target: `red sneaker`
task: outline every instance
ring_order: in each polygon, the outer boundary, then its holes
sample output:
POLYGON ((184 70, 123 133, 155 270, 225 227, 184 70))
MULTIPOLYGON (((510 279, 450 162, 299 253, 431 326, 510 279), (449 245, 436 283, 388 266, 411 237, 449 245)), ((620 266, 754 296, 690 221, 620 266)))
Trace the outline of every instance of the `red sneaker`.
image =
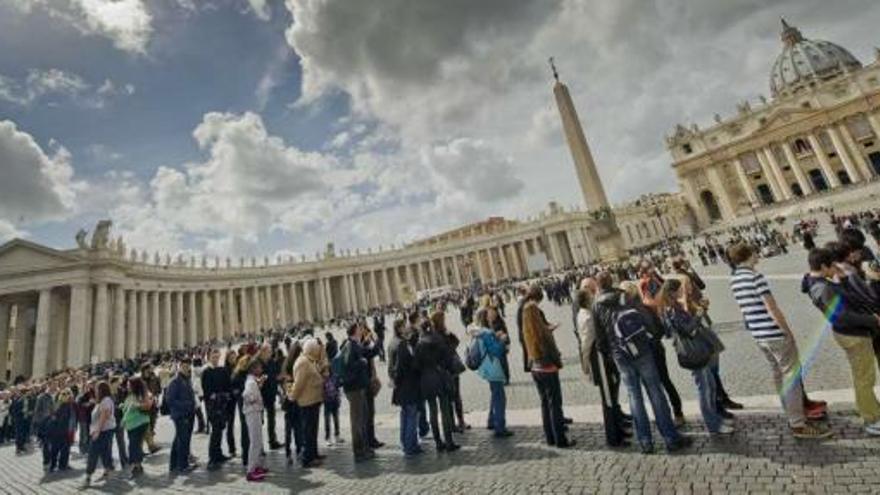
POLYGON ((261 473, 259 473, 256 469, 247 474, 246 479, 249 482, 262 482, 265 478, 265 474, 261 473))
POLYGON ((255 470, 259 474, 264 476, 269 473, 269 470, 267 468, 263 467, 256 467, 255 470))

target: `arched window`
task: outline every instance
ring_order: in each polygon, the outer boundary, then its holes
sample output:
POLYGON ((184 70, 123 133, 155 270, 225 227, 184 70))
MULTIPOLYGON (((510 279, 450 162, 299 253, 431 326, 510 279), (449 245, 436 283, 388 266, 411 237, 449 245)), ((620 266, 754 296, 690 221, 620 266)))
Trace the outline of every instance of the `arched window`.
POLYGON ((650 236, 650 231, 644 221, 643 222, 642 220, 641 225, 645 233, 645 236, 650 239, 651 235, 650 236))
POLYGON ((626 225, 626 229, 629 240, 630 243, 634 243, 634 240, 632 232, 631 227, 630 225, 626 225))

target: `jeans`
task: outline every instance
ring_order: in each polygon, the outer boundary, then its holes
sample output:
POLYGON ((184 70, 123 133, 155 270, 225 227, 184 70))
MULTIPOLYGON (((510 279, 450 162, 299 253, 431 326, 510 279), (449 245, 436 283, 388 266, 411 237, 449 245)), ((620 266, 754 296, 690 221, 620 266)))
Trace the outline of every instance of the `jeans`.
POLYGON ((274 447, 279 444, 277 439, 276 426, 276 404, 274 394, 269 401, 264 400, 264 407, 266 419, 269 444, 274 447))
POLYGON ((291 441, 295 447, 295 452, 298 457, 301 453, 304 445, 302 435, 302 426, 301 409, 295 402, 285 401, 285 450, 287 459, 292 457, 291 441))
POLYGON ((401 447, 405 455, 413 455, 417 453, 419 449, 418 440, 418 424, 419 414, 417 402, 410 404, 403 404, 400 409, 399 417, 400 429, 400 441, 401 447))
POLYGON ((603 423, 606 440, 606 444, 610 446, 621 446, 625 440, 623 414, 619 404, 620 374, 613 360, 594 347, 591 352, 590 359, 591 370, 594 381, 599 387, 600 393, 602 399, 603 423))
POLYGON ((875 367, 876 359, 874 355, 871 338, 867 337, 848 336, 835 333, 834 338, 845 352, 850 366, 855 396, 856 408, 865 425, 877 422, 880 418, 880 404, 874 392, 876 377, 875 367))
POLYGON ((722 425, 722 419, 718 410, 716 381, 712 371, 712 366, 711 365, 692 371, 699 395, 699 403, 702 416, 706 427, 708 431, 713 433, 717 432, 722 425))
POLYGON ((454 444, 453 435, 452 431, 454 423, 451 400, 449 396, 442 392, 440 395, 429 398, 427 401, 430 419, 430 424, 436 446, 441 446, 444 442, 449 445, 454 444), (441 436, 440 425, 442 421, 442 438, 441 436))
POLYGON ((317 441, 318 443, 319 420, 321 403, 308 406, 301 407, 301 417, 303 444, 303 448, 301 462, 305 465, 317 459, 318 451, 317 441))
POLYGON ((236 415, 236 407, 234 402, 229 409, 227 413, 226 430, 226 434, 227 448, 232 456, 237 451, 235 441, 234 431, 234 427, 236 415))
POLYGON ((668 401, 662 388, 655 363, 651 354, 646 354, 635 360, 615 357, 615 361, 629 394, 630 404, 636 436, 640 444, 644 446, 653 445, 650 423, 645 406, 642 387, 646 390, 653 410, 657 427, 667 446, 679 440, 680 436, 673 422, 668 401))
POLYGON ((50 443, 48 440, 48 420, 44 420, 39 424, 35 425, 37 437, 40 443, 42 456, 43 465, 44 467, 50 465, 51 450, 50 443))
POLYGON ((366 434, 366 439, 369 445, 372 445, 378 441, 375 434, 375 398, 369 389, 365 391, 366 403, 366 418, 365 422, 366 434))
POLYGON ((169 458, 169 468, 171 472, 180 471, 189 467, 190 445, 193 427, 193 416, 174 419, 175 433, 169 458))
POLYGON ((656 340, 652 348, 654 360, 657 368, 659 378, 663 387, 666 392, 669 402, 672 407, 673 413, 677 416, 683 416, 682 403, 680 396, 675 386, 670 379, 666 356, 665 348, 661 340, 656 340))
POLYGON ((209 464, 217 464, 223 459, 223 455, 221 446, 225 424, 225 419, 221 413, 213 416, 208 416, 211 418, 210 425, 209 448, 209 464))
POLYGON ((778 392, 790 426, 796 428, 804 426, 806 422, 803 401, 804 392, 800 372, 800 364, 797 347, 793 339, 785 338, 786 339, 758 341, 758 346, 765 356, 770 365, 775 385, 778 392))
POLYGON ((568 442, 565 433, 561 391, 558 372, 547 373, 532 371, 532 377, 535 382, 541 402, 542 416, 542 422, 547 444, 557 446, 566 446, 568 442))
POLYGON ((463 404, 460 387, 460 375, 455 375, 453 379, 453 389, 452 402, 459 427, 463 429, 465 424, 463 408, 463 404))
POLYGON ((100 458, 104 470, 108 471, 113 469, 112 456, 112 442, 115 430, 107 430, 100 433, 96 439, 90 442, 86 470, 87 477, 94 473, 97 466, 98 459, 100 458))
POLYGON ((129 440, 128 449, 128 459, 131 464, 137 466, 141 464, 144 458, 143 445, 143 439, 146 432, 149 427, 148 423, 147 423, 128 431, 129 440))
POLYGON ((68 440, 66 432, 59 435, 53 435, 49 437, 50 446, 50 470, 59 469, 67 469, 68 467, 70 448, 70 443, 68 440))
POLYGON ((370 449, 369 445, 370 441, 367 435, 367 427, 366 422, 368 417, 367 404, 367 394, 369 393, 365 388, 360 390, 346 391, 345 394, 349 404, 349 412, 353 452, 356 457, 361 457, 367 454, 370 449))
POLYGON ((333 424, 333 432, 335 437, 339 437, 340 432, 339 425, 339 409, 340 405, 337 401, 335 404, 328 407, 327 403, 324 403, 323 407, 323 411, 325 431, 325 440, 330 440, 331 436, 331 420, 333 424))
POLYGON ((489 381, 491 398, 490 403, 490 408, 488 422, 493 428, 496 436, 506 431, 506 395, 504 386, 504 382, 489 381))
POLYGON ((86 454, 89 450, 89 445, 91 440, 89 431, 90 429, 90 421, 79 421, 79 449, 81 454, 86 454))
POLYGON ((124 468, 128 465, 129 461, 125 440, 125 432, 124 428, 121 424, 121 422, 119 422, 115 431, 115 438, 121 466, 124 468))
POLYGON ((418 423, 418 428, 420 436, 426 436, 430 430, 430 426, 428 420, 427 407, 427 403, 425 400, 421 400, 418 404, 418 410, 419 414, 418 423))

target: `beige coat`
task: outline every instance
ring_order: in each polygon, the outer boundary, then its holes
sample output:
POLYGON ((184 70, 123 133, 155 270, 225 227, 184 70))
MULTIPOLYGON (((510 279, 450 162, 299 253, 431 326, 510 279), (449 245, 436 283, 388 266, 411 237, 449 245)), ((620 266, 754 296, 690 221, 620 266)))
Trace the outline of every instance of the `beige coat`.
POLYGON ((298 357, 294 365, 293 372, 293 383, 288 390, 288 398, 296 403, 301 407, 305 407, 317 404, 323 402, 323 395, 324 377, 321 372, 320 367, 320 351, 309 353, 305 349, 302 354, 298 357))

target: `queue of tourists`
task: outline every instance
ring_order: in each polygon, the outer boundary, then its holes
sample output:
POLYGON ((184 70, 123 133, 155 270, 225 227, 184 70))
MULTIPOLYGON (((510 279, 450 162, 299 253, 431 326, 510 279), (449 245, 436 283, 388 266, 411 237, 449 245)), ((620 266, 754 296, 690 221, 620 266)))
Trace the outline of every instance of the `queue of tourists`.
MULTIPOLYGON (((430 449, 450 456, 460 449, 460 437, 472 429, 465 419, 460 376, 470 370, 486 382, 487 428, 499 443, 514 435, 506 419, 506 387, 511 381, 511 367, 521 364, 535 385, 546 444, 562 450, 576 445, 565 412, 559 373, 563 366, 563 351, 578 358, 588 381, 600 389, 606 444, 622 448, 635 441, 643 455, 656 452, 646 401, 667 452, 688 449, 693 439, 681 431, 686 422, 677 385, 670 379, 670 366, 678 366, 692 373, 703 426, 710 435, 729 435, 736 430, 735 411, 744 407, 726 393, 721 359, 725 346, 713 328, 705 284, 682 250, 673 248, 660 271, 649 255, 637 262, 580 267, 537 280, 513 280, 494 286, 452 292, 403 307, 378 308, 365 315, 355 315, 321 326, 306 324, 225 343, 212 342, 195 348, 139 356, 135 359, 61 371, 44 378, 19 377, 0 393, 0 442, 12 442, 20 455, 38 445, 45 473, 70 470, 72 449, 85 461, 84 487, 91 485, 100 460, 103 480, 122 467, 134 482, 144 475, 143 460, 161 450, 156 433, 160 421, 174 425, 167 469, 172 476, 184 475, 200 467, 191 446, 192 434, 209 434, 206 468, 213 471, 233 462, 241 463, 246 480, 257 483, 267 478, 266 453, 283 449, 288 465, 319 468, 326 457, 319 445, 322 422, 325 446, 349 444, 356 463, 369 462, 384 445, 376 431, 376 400, 382 385, 392 387, 391 403, 399 409, 399 447, 404 457, 418 457, 430 449), (572 308, 572 322, 550 322, 542 308, 545 298, 572 308), (559 327, 571 324, 579 345, 577 349, 559 349, 556 337, 559 327), (466 331, 462 336, 449 330, 446 318, 456 307, 466 331), (347 408, 349 439, 340 437, 340 411, 347 408), (507 306, 515 306, 515 339, 504 315, 507 306), (522 364, 509 362, 511 347, 518 344, 522 350, 522 364), (619 402, 621 384, 628 395, 628 413, 619 402), (387 377, 379 376, 377 360, 387 360, 387 377), (667 362, 666 343, 673 345, 676 363, 667 362), (385 339, 385 319, 392 321, 390 339, 385 339), (345 333, 338 341, 331 329, 342 327, 345 333), (280 408, 283 434, 277 434, 280 408)), ((880 404, 873 390, 880 348, 880 269, 862 231, 852 223, 838 230, 838 240, 810 250, 802 290, 827 320, 851 367, 858 412, 869 435, 880 435, 880 404)), ((826 403, 810 398, 804 386, 796 338, 760 269, 761 248, 739 236, 727 245, 723 255, 732 268, 730 290, 742 313, 744 325, 768 363, 792 436, 806 440, 831 437, 826 403)))

